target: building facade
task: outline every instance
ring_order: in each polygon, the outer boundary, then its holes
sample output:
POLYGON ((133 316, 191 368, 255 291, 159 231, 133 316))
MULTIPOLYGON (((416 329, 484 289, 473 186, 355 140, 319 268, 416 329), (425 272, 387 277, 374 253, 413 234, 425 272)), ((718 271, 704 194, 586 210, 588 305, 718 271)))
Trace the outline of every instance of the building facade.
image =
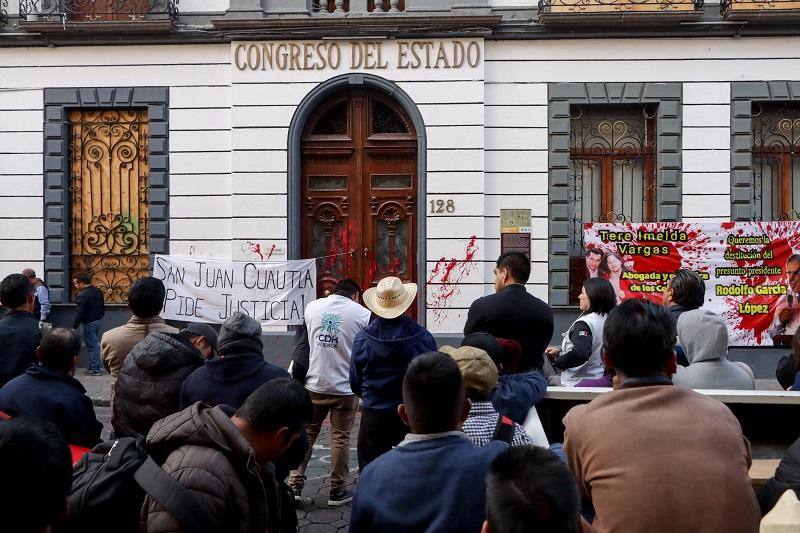
POLYGON ((0 276, 31 266, 49 285, 58 323, 71 313, 70 279, 74 271, 89 269, 123 319, 126 287, 161 253, 242 260, 317 257, 322 288, 347 275, 368 286, 389 273, 421 285, 416 317, 441 337, 460 333, 471 301, 493 291, 493 265, 501 250, 500 209, 530 209, 531 292, 549 302, 564 320, 572 320, 582 272, 582 221, 682 221, 773 220, 797 217, 800 197, 800 2, 730 0, 721 5, 688 0, 455 0, 329 0, 199 0, 109 1, 7 0, 0 37, 0 276))

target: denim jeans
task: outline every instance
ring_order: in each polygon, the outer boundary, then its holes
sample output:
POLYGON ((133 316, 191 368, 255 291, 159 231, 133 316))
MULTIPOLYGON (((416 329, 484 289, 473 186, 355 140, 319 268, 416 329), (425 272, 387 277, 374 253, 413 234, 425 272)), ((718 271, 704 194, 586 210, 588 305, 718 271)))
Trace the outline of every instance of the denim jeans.
POLYGON ((82 336, 89 356, 89 369, 96 371, 101 371, 99 341, 99 337, 102 320, 85 323, 81 325, 82 336))

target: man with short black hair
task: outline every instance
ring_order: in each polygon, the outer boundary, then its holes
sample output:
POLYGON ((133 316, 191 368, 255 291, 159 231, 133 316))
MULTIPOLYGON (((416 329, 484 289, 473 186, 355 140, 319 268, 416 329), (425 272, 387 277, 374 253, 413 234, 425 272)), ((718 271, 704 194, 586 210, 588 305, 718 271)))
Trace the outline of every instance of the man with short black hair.
POLYGON ((146 436, 156 421, 180 410, 180 390, 185 378, 216 352, 217 333, 209 324, 191 323, 177 334, 158 332, 152 333, 134 347, 124 362, 117 381, 113 409, 114 416, 112 423, 117 438, 128 436, 146 436))
POLYGON ((38 321, 31 313, 34 305, 34 298, 32 285, 23 274, 12 274, 5 277, 0 283, 0 303, 10 310, 0 319, 0 386, 18 376, 23 374, 28 366, 34 363, 36 359, 36 349, 41 339, 41 333, 38 321))
POLYGON ((353 342, 356 335, 368 325, 371 312, 359 304, 360 288, 356 282, 346 279, 339 282, 331 295, 309 303, 305 310, 305 322, 310 350, 308 368, 305 379, 305 388, 309 391, 314 408, 313 418, 307 429, 308 433, 309 447, 302 463, 291 475, 289 483, 297 500, 301 500, 307 466, 313 451, 313 447, 324 420, 330 414, 331 435, 330 490, 328 505, 339 506, 352 500, 352 493, 345 488, 346 479, 349 472, 350 448, 350 436, 359 403, 350 386, 349 373, 353 342))
POLYGON ((36 319, 40 322, 44 333, 48 332, 53 327, 49 322, 49 317, 51 309, 51 304, 49 298, 49 289, 42 279, 38 278, 34 270, 30 268, 27 268, 22 271, 22 275, 26 277, 33 288, 35 299, 34 307, 32 313, 36 319))
POLYGON ((371 462, 361 473, 351 513, 351 531, 409 531, 452 532, 479 531, 485 515, 485 476, 491 460, 508 447, 505 442, 494 441, 483 447, 475 447, 459 429, 470 411, 470 402, 465 396, 463 379, 454 358, 440 352, 431 352, 415 357, 409 365, 403 381, 403 402, 398 408, 399 415, 412 430, 399 445, 371 462))
MULTIPOLYGON (((162 468, 189 491, 199 504, 205 507, 219 521, 210 525, 210 530, 227 532, 282 531, 281 498, 271 461, 285 453, 301 433, 312 414, 312 405, 307 392, 300 384, 288 378, 270 381, 256 389, 236 411, 226 406, 212 407, 199 403, 157 422, 148 435, 147 444, 153 447, 179 445, 168 457, 162 468)), ((177 532, 183 530, 177 520, 152 498, 147 497, 142 508, 142 531, 149 533, 177 532)))
POLYGON ((520 343, 523 351, 518 370, 526 371, 532 368, 541 370, 544 363, 544 351, 553 335, 554 319, 552 310, 546 303, 527 292, 525 285, 530 277, 530 260, 526 255, 516 252, 503 253, 498 259, 494 270, 496 294, 485 296, 474 301, 470 307, 464 329, 464 335, 479 331, 489 333, 498 338, 513 339, 520 343))
POLYGON ((0 389, 0 410, 12 416, 29 416, 47 420, 56 426, 70 444, 86 447, 91 447, 99 442, 102 425, 96 418, 92 403, 81 383, 72 377, 80 348, 80 339, 78 333, 71 329, 57 328, 43 338, 36 352, 40 365, 30 366, 24 374, 10 381, 0 389))
POLYGON ((163 282, 157 278, 146 277, 138 280, 131 285, 128 291, 128 307, 132 310, 133 315, 126 324, 105 332, 102 337, 101 344, 101 352, 103 365, 111 375, 111 400, 113 405, 117 379, 124 361, 134 346, 140 342, 149 334, 153 332, 178 333, 177 329, 166 324, 160 315, 166 293, 163 282))
POLYGON ((78 292, 75 299, 76 311, 73 323, 73 329, 81 328, 81 332, 89 357, 89 368, 84 371, 84 375, 100 375, 101 371, 99 340, 99 334, 105 309, 102 291, 91 284, 91 276, 85 271, 75 276, 72 283, 78 292))
POLYGON ((564 450, 584 498, 593 504, 596 514, 593 526, 599 531, 651 532, 666 523, 672 531, 751 533, 757 531, 760 515, 748 473, 751 462, 750 447, 737 420, 724 404, 686 388, 673 386, 671 379, 677 368, 675 352, 676 329, 666 307, 644 300, 630 299, 613 308, 604 325, 604 364, 617 373, 616 390, 570 410, 564 418, 564 450), (708 487, 723 487, 722 493, 708 487))
POLYGON ((18 533, 45 533, 50 531, 50 525, 67 512, 67 499, 72 482, 72 458, 67 442, 53 425, 45 421, 27 417, 20 417, 0 422, 0 470, 3 474, 4 482, 0 484, 0 500, 3 512, 3 530, 18 533))
MULTIPOLYGON (((697 273, 686 269, 678 269, 668 282, 663 294, 663 303, 668 309, 673 322, 677 326, 678 318, 686 311, 697 309, 703 305, 706 290, 704 281, 697 273)), ((678 364, 682 366, 689 366, 689 362, 683 349, 680 345, 680 338, 676 350, 678 364)))
POLYGON ((481 533, 518 533, 539 532, 578 533, 583 530, 580 517, 581 507, 580 494, 574 478, 566 465, 554 454, 548 450, 531 446, 522 446, 509 449, 496 457, 491 463, 487 477, 487 515, 481 533))
POLYGON ((590 248, 585 252, 586 274, 586 278, 589 279, 599 277, 599 270, 603 257, 603 251, 598 248, 590 248))

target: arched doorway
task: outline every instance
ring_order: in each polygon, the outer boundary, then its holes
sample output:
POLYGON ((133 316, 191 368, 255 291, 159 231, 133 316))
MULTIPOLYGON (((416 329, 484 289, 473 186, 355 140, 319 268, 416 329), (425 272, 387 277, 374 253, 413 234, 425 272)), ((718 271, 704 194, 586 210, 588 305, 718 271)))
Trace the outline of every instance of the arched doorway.
POLYGON ((332 290, 338 280, 350 277, 364 288, 375 286, 382 277, 393 275, 407 281, 417 281, 417 256, 418 150, 417 133, 412 121, 400 105, 385 94, 365 88, 348 88, 326 99, 311 113, 303 129, 300 146, 301 238, 301 257, 321 257, 317 264, 319 294, 332 290))

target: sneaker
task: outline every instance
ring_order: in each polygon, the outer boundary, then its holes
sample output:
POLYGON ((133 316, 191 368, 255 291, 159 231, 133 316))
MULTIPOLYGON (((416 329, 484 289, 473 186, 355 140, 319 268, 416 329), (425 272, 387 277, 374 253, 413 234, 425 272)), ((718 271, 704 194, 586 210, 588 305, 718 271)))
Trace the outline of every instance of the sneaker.
POLYGON ((314 501, 309 497, 303 497, 302 494, 303 486, 292 486, 291 488, 293 495, 295 504, 307 505, 314 501))
POLYGON ((351 502, 353 498, 353 492, 345 489, 341 490, 331 491, 328 502, 328 506, 339 506, 351 502))
POLYGON ((86 376, 98 376, 102 374, 100 371, 89 368, 83 371, 82 374, 86 376))

